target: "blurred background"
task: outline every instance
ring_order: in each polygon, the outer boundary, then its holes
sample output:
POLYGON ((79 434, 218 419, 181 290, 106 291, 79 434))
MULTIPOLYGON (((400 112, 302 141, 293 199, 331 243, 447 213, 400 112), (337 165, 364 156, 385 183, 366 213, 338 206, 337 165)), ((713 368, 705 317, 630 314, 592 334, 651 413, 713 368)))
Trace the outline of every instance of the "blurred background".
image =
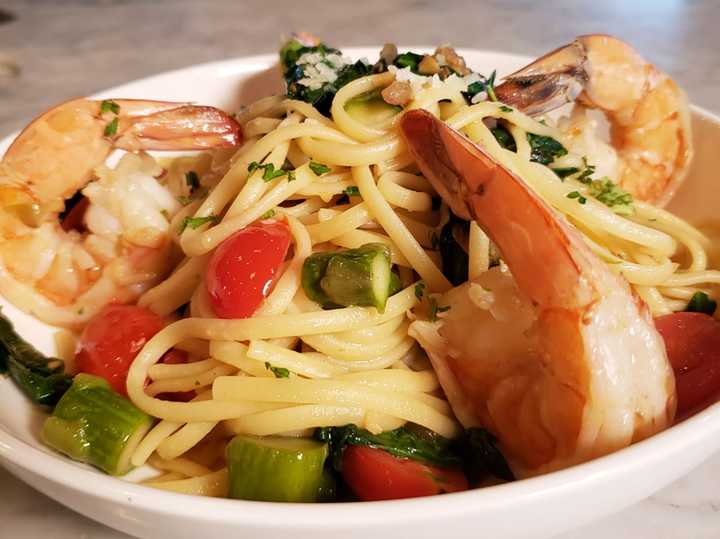
POLYGON ((282 36, 297 30, 310 30, 336 46, 382 45, 386 40, 408 45, 449 43, 455 46, 484 48, 536 56, 585 33, 610 33, 629 41, 645 56, 675 77, 698 105, 720 111, 714 96, 720 88, 720 34, 718 30, 720 3, 715 0, 556 1, 539 3, 533 0, 451 1, 410 0, 366 0, 347 2, 328 0, 277 1, 265 0, 153 0, 5 0, 0 3, 0 134, 8 134, 52 104, 151 74, 203 62, 277 50, 282 36))
MULTIPOLYGON (((716 0, 611 0, 538 2, 534 0, 452 1, 408 0, 357 0, 349 3, 335 0, 206 0, 0 0, 0 136, 5 136, 25 125, 28 120, 56 103, 142 77, 198 63, 278 50, 282 36, 298 30, 309 30, 335 46, 381 45, 388 41, 409 45, 438 45, 444 43, 537 56, 586 33, 611 33, 631 43, 647 58, 674 76, 696 104, 720 113, 720 2, 716 0)), ((694 519, 694 537, 718 537, 720 526, 720 504, 700 497, 716 491, 719 456, 663 492, 618 515, 568 535, 564 539, 621 536, 630 524, 646 529, 655 537, 686 537, 682 514, 694 519), (700 512, 689 512, 685 504, 689 498, 696 501, 700 512)), ((121 539, 127 537, 77 515, 38 494, 0 469, 0 520, 9 524, 16 537, 121 539)))

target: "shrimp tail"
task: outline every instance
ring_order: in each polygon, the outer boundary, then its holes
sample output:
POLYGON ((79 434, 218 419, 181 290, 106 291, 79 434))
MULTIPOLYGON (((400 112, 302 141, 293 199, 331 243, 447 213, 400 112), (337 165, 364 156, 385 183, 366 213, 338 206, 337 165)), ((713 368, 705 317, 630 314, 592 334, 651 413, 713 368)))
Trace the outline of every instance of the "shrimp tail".
POLYGON ((495 94, 501 102, 511 105, 532 116, 543 114, 568 103, 573 103, 583 91, 589 79, 587 68, 587 54, 581 43, 577 41, 569 45, 558 48, 519 70, 505 77, 504 82, 495 88, 495 94))
POLYGON ((208 106, 198 106, 186 103, 179 103, 139 100, 116 100, 123 114, 118 131, 118 136, 113 142, 114 147, 130 151, 147 150, 197 150, 238 146, 242 140, 241 128, 238 122, 222 110, 208 106))

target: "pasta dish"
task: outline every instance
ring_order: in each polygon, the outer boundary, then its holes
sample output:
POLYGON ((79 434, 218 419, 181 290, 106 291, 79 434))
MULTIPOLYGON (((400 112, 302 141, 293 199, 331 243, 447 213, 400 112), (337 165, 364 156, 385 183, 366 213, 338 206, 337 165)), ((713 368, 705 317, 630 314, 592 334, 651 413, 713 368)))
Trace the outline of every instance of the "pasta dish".
POLYGON ((693 155, 689 103, 676 83, 622 41, 605 35, 582 36, 501 80, 492 72, 477 73, 448 45, 424 55, 385 44, 377 61, 353 60, 308 34, 296 34, 279 51, 286 94, 270 95, 231 113, 203 105, 122 99, 67 101, 37 118, 13 142, 0 164, 0 293, 19 308, 58 328, 58 358, 47 358, 18 336, 7 318, 0 319, 1 366, 30 398, 50 412, 42 431, 43 442, 58 452, 117 476, 147 464, 156 471, 143 481, 152 487, 190 494, 270 501, 318 502, 391 499, 447 493, 547 473, 611 453, 665 429, 717 399, 720 389, 720 329, 716 306, 720 274, 707 254, 711 239, 663 208, 687 175, 693 155))

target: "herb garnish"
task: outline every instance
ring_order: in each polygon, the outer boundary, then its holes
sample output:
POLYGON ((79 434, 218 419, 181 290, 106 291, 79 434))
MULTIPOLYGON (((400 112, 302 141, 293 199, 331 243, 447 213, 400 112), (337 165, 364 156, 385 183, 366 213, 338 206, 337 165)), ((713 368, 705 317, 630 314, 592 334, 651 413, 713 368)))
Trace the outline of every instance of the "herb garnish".
POLYGON ((439 306, 435 297, 429 296, 428 299, 429 308, 429 312, 428 317, 431 322, 437 321, 438 317, 438 313, 442 313, 450 310, 451 306, 439 306))
POLYGON ((119 104, 111 100, 102 100, 100 108, 100 113, 102 114, 107 112, 111 112, 115 114, 119 114, 120 107, 119 104))
POLYGON ((310 161, 308 166, 316 176, 321 176, 326 173, 328 173, 331 169, 327 165, 310 161))
POLYGON ((356 186, 349 186, 342 192, 346 195, 351 196, 359 196, 360 194, 359 188, 356 186))
POLYGON ((179 228, 179 233, 182 233, 188 226, 192 229, 196 229, 203 225, 207 223, 214 223, 219 221, 219 217, 212 215, 202 217, 185 217, 182 222, 179 228))
POLYGON ((257 170, 263 170, 262 179, 266 182, 272 181, 272 180, 285 175, 290 172, 282 169, 276 170, 273 163, 269 163, 261 164, 255 161, 254 161, 249 164, 247 169, 250 174, 254 173, 257 170))
POLYGON ((468 103, 472 103, 472 99, 479 93, 486 92, 489 100, 494 102, 498 101, 494 89, 496 75, 496 71, 494 69, 489 77, 483 80, 473 82, 468 86, 467 91, 461 92, 468 103))
POLYGON ((265 362, 265 368, 273 373, 276 378, 289 378, 290 372, 287 368, 277 367, 270 364, 270 362, 265 362))
POLYGON ((414 291, 415 297, 420 300, 423 296, 425 287, 426 287, 425 283, 422 281, 417 282, 414 287, 414 291))
POLYGON ((276 213, 274 209, 270 209, 261 215, 260 219, 263 220, 272 218, 276 213))
POLYGON ((592 180, 588 189, 588 194, 592 196, 610 208, 616 213, 622 215, 629 215, 634 212, 632 195, 622 189, 606 177, 596 180, 592 180))
POLYGON ((505 105, 502 105, 498 108, 503 112, 509 113, 513 112, 514 109, 505 105))
POLYGON ((108 137, 111 136, 115 135, 117 132, 119 121, 118 117, 115 117, 114 119, 105 126, 104 132, 104 136, 108 137))
POLYGON ((707 314, 713 316, 717 308, 717 302, 713 300, 704 292, 698 291, 691 298, 684 312, 694 312, 707 314))
POLYGON ((587 200, 579 191, 572 191, 566 195, 567 198, 572 199, 577 199, 577 201, 581 204, 586 204, 587 200))
POLYGON ((326 427, 317 429, 315 433, 315 439, 329 443, 329 461, 335 470, 340 471, 342 467, 342 457, 344 449, 349 445, 358 445, 381 449, 397 457, 416 460, 443 467, 456 467, 461 463, 458 455, 453 451, 452 441, 429 431, 420 428, 412 430, 407 426, 375 435, 352 424, 341 427, 326 427))
POLYGON ((547 166, 559 157, 566 155, 568 151, 562 144, 552 137, 539 135, 531 133, 527 133, 527 138, 531 148, 531 161, 533 161, 547 166))

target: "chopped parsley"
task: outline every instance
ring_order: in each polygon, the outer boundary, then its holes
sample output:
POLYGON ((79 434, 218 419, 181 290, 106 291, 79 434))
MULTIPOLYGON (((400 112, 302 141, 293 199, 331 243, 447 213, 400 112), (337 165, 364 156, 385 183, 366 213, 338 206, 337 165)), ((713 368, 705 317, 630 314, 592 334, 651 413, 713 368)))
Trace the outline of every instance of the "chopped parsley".
POLYGON ((508 113, 513 112, 514 109, 505 105, 502 105, 498 108, 503 112, 504 112, 508 113))
POLYGON ((539 135, 531 133, 527 133, 527 138, 531 148, 531 160, 546 166, 553 162, 557 158, 565 155, 569 152, 562 144, 552 137, 539 135))
POLYGON ((711 299, 706 293, 698 291, 691 298, 684 312, 693 312, 702 313, 713 316, 717 308, 717 302, 711 299))
POLYGON ((104 131, 104 136, 108 137, 110 136, 114 136, 117 132, 119 121, 118 117, 116 117, 106 125, 104 131))
POLYGON ((180 195, 176 197, 176 199, 181 205, 186 206, 190 204, 193 200, 193 198, 192 197, 180 195))
POLYGON ((572 191, 565 196, 570 199, 577 199, 577 201, 581 204, 586 204, 587 200, 579 191, 572 191))
POLYGON ((413 73, 418 74, 418 67, 423 58, 423 55, 411 52, 406 52, 398 55, 395 59, 393 63, 397 68, 404 68, 409 67, 413 73))
POLYGON ((576 167, 565 167, 563 168, 552 168, 553 172, 562 180, 567 177, 577 173, 581 170, 576 167))
POLYGON ((352 196, 359 196, 360 194, 359 188, 356 186, 351 186, 346 188, 343 192, 345 195, 352 196))
POLYGON ((516 143, 510 132, 502 125, 499 125, 491 129, 491 131, 497 141, 503 148, 516 153, 517 149, 516 143))
POLYGON ((582 173, 576 178, 579 182, 588 184, 593 180, 589 177, 595 173, 596 167, 593 165, 587 165, 586 158, 582 158, 586 166, 582 173))
MULTIPOLYGON (((254 173, 257 170, 263 170, 262 179, 266 182, 268 182, 285 175, 289 176, 289 172, 293 172, 280 169, 275 170, 274 164, 270 163, 261 164, 255 161, 254 161, 249 164, 247 169, 250 174, 254 173)), ((295 179, 293 173, 292 179, 295 179)), ((293 181, 289 179, 288 181, 293 181)))
POLYGON ((179 228, 179 233, 182 233, 188 226, 192 229, 196 229, 203 225, 207 223, 214 223, 219 221, 219 217, 214 215, 210 215, 205 217, 185 217, 182 222, 179 228))
POLYGON ((119 112, 120 108, 119 104, 114 101, 110 100, 102 100, 100 107, 100 113, 102 114, 107 112, 111 112, 117 115, 119 112))
POLYGON ((462 93, 468 103, 472 103, 473 98, 477 95, 483 92, 486 92, 489 100, 494 102, 498 101, 494 89, 496 75, 496 71, 494 69, 490 76, 484 80, 476 81, 468 85, 467 90, 462 93))
POLYGON ((272 218, 276 213, 274 209, 271 209, 261 215, 260 219, 263 220, 272 218))
POLYGON ((310 161, 308 166, 316 176, 321 176, 327 173, 331 170, 327 165, 310 161))
POLYGON ((351 63, 343 57, 341 51, 322 43, 316 46, 307 46, 292 38, 280 49, 280 58, 283 69, 283 74, 287 87, 287 94, 289 98, 296 99, 309 103, 324 115, 329 116, 330 106, 337 91, 348 83, 356 79, 370 74, 372 70, 371 66, 361 60, 351 63))
POLYGON ((288 178, 288 182, 291 182, 296 180, 296 174, 294 170, 288 170, 287 173, 288 178))
POLYGON ((415 297, 420 300, 423 296, 425 287, 426 287, 425 283, 423 281, 419 281, 419 282, 415 284, 414 289, 415 297))
POLYGON ((607 206, 619 215, 631 215, 634 211, 632 195, 622 189, 609 179, 606 176, 598 180, 592 180, 588 185, 588 194, 592 196, 607 206))
POLYGON ((272 372, 276 378, 289 378, 290 372, 287 368, 278 367, 272 366, 269 362, 265 362, 266 369, 272 372))

